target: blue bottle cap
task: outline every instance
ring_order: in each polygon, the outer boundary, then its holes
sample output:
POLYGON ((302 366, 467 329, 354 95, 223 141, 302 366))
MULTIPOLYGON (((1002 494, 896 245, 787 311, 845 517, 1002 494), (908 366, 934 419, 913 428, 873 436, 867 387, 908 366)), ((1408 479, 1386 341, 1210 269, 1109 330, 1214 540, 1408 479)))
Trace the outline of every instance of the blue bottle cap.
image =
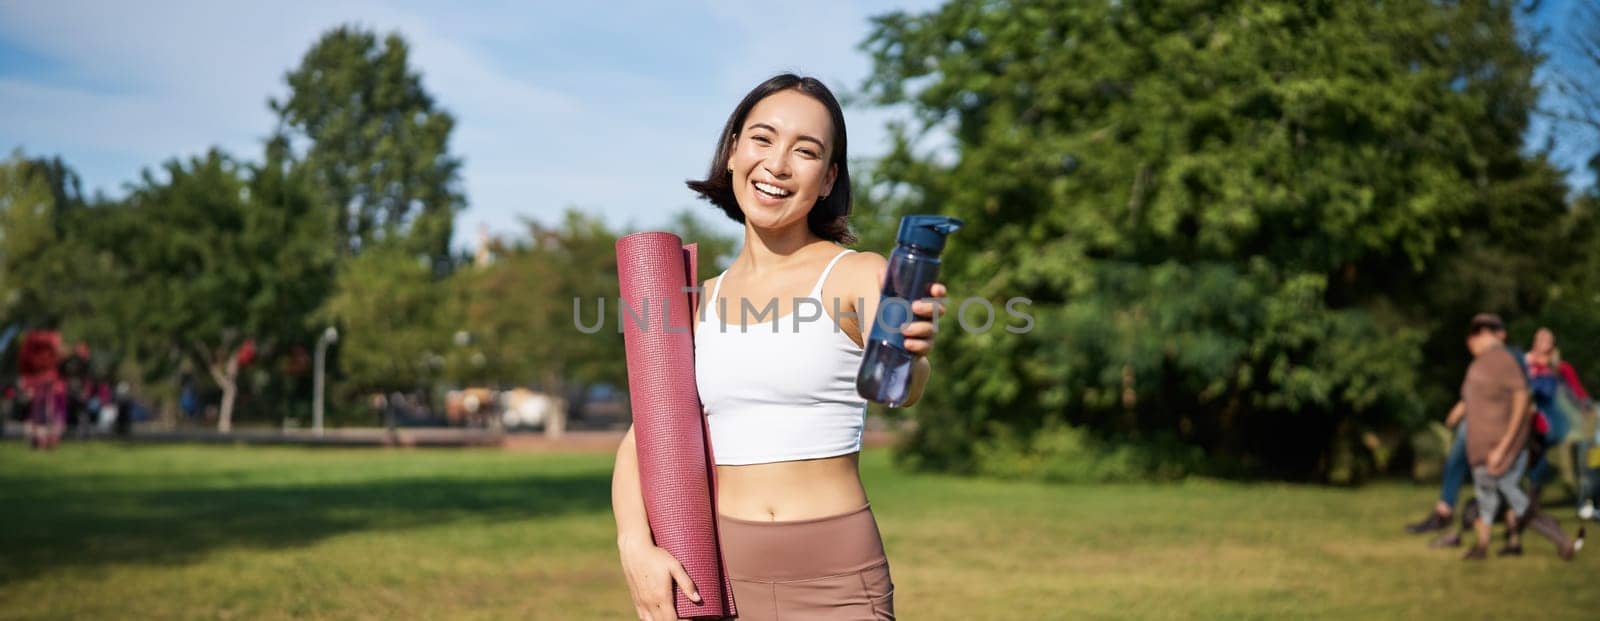
POLYGON ((935 215, 909 215, 902 218, 897 235, 897 244, 914 246, 933 254, 940 254, 945 245, 947 236, 963 226, 964 222, 957 218, 935 215))

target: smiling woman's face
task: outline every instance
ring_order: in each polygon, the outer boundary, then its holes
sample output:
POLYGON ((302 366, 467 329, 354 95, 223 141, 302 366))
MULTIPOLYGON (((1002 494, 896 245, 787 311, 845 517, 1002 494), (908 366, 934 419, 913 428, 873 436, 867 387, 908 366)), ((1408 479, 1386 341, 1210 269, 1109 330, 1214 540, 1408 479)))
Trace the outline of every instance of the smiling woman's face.
POLYGON ((1552 352, 1555 346, 1555 341, 1553 332, 1548 329, 1541 328, 1536 332, 1532 342, 1531 351, 1538 354, 1546 355, 1552 352))
POLYGON ((747 221, 759 229, 778 229, 803 222, 817 201, 831 192, 838 169, 830 163, 833 151, 833 124, 825 106, 809 96, 793 90, 787 90, 770 95, 756 104, 745 119, 729 157, 728 166, 731 170, 733 193, 747 221))

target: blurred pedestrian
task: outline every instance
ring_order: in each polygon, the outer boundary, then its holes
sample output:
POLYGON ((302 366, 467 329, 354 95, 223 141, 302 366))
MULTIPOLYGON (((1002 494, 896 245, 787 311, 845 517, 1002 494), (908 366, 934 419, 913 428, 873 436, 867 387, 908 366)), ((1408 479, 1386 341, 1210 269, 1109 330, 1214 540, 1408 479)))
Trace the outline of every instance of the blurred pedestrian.
POLYGON ((59 443, 64 432, 67 412, 65 386, 55 379, 47 379, 28 386, 30 401, 30 411, 27 428, 31 446, 36 449, 45 450, 53 450, 59 443))
POLYGON ((185 419, 199 419, 202 413, 199 396, 194 384, 193 377, 187 372, 180 375, 179 407, 185 419))
MULTIPOLYGON (((1466 448, 1467 431, 1464 402, 1459 400, 1447 415, 1445 426, 1454 430, 1453 440, 1447 455, 1442 475, 1440 495, 1433 509, 1421 521, 1406 525, 1406 531, 1415 534, 1444 529, 1450 525, 1463 483, 1471 479, 1471 471, 1468 464, 1466 448)), ((1494 313, 1481 313, 1477 315, 1519 364, 1520 371, 1526 375, 1524 354, 1514 346, 1506 344, 1506 333, 1503 320, 1494 313)), ((1451 543, 1447 536, 1434 540, 1432 546, 1457 545, 1459 541, 1451 543)))
POLYGON ((92 423, 92 412, 89 404, 92 386, 89 365, 89 349, 85 343, 79 342, 68 355, 64 356, 59 365, 58 375, 63 383, 62 389, 66 404, 65 418, 67 427, 73 430, 78 437, 86 436, 92 423))
POLYGON ((130 435, 135 406, 133 402, 130 384, 126 381, 121 381, 116 386, 114 399, 115 411, 114 432, 119 436, 125 437, 130 435))
POLYGON ((1526 356, 1531 394, 1536 410, 1533 439, 1534 458, 1529 473, 1532 501, 1536 507, 1542 488, 1554 475, 1550 460, 1557 458, 1556 449, 1567 437, 1580 418, 1589 401, 1589 396, 1579 380, 1575 369, 1568 363, 1561 360, 1553 332, 1547 328, 1540 328, 1535 334, 1532 345, 1526 356))
POLYGON ((1475 495, 1479 502, 1480 514, 1475 526, 1476 542, 1463 558, 1467 560, 1486 559, 1494 521, 1500 510, 1502 496, 1512 510, 1506 521, 1508 550, 1520 550, 1520 539, 1516 526, 1516 516, 1524 515, 1529 505, 1528 497, 1519 486, 1527 464, 1528 417, 1531 412, 1531 403, 1526 379, 1514 355, 1507 351, 1498 334, 1503 325, 1497 317, 1485 314, 1474 317, 1469 325, 1467 345, 1474 357, 1461 387, 1461 401, 1467 426, 1466 449, 1473 476, 1475 495))

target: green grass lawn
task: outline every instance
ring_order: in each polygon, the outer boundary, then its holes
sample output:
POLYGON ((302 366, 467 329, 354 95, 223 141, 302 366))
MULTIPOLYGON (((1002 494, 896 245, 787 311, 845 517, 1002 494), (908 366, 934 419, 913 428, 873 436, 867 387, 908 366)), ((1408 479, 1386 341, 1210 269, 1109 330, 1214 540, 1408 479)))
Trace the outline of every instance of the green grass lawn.
MULTIPOLYGON (((616 561, 609 508, 610 455, 550 455, 477 450, 368 450, 70 445, 55 454, 36 454, 9 442, 0 450, 0 619, 628 619, 632 612, 616 561)), ((889 467, 887 452, 872 451, 864 457, 864 477, 886 539, 902 619, 1207 618, 1595 618, 1600 608, 1600 549, 1563 564, 1546 541, 1530 536, 1527 557, 1467 565, 1399 529, 1431 502, 1431 489, 1388 483, 1355 489, 1200 481, 1171 485, 1059 486, 904 474, 889 467)))

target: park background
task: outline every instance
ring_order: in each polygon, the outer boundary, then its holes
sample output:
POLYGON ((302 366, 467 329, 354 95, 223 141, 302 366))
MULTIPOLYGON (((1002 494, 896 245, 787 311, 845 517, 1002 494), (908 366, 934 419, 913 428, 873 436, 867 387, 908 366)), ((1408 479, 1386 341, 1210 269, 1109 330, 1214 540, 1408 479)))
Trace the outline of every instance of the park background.
MULTIPOLYGON (((1465 570, 1398 530, 1432 501, 1427 488, 1448 437, 1440 425, 1468 361, 1461 332, 1475 311, 1500 312, 1518 343, 1549 325, 1580 373, 1600 368, 1600 254, 1590 250, 1600 226, 1600 10, 1586 2, 1118 2, 1110 1, 751 7, 729 4, 441 8, 404 2, 283 5, 0 3, 0 145, 15 149, 0 168, 0 328, 46 329, 90 346, 97 375, 126 382, 151 415, 134 434, 190 430, 205 437, 305 427, 314 392, 307 357, 329 326, 328 421, 333 428, 376 425, 373 395, 408 395, 437 423, 451 389, 524 387, 564 397, 569 428, 614 428, 625 377, 620 334, 576 330, 572 302, 616 296, 614 239, 635 230, 670 229, 703 246, 702 280, 737 251, 739 228, 681 186, 704 169, 725 115, 750 86, 783 69, 816 75, 845 96, 861 249, 887 252, 900 214, 942 212, 968 221, 947 252, 944 277, 956 297, 1030 298, 1031 331, 944 332, 934 359, 939 379, 917 408, 871 412, 895 440, 868 453, 864 466, 909 618, 957 618, 1010 609, 1018 616, 1394 616, 1523 605, 1488 594, 1520 589, 1558 618, 1595 609, 1592 558, 1562 566, 1535 544, 1517 575, 1465 570), (184 377, 216 413, 194 420, 179 412, 184 377)), ((49 455, 0 446, 0 617, 458 617, 625 618, 626 597, 610 546, 605 453, 361 451, 79 443, 49 455)), ((0 380, 14 372, 15 338, 0 355, 0 380)))

